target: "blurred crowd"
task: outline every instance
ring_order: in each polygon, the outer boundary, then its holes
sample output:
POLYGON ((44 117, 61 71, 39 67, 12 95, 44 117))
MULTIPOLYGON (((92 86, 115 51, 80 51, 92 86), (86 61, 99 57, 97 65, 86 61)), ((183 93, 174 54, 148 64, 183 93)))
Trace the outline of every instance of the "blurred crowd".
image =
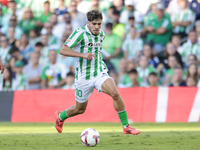
POLYGON ((31 0, 27 1, 23 0, 10 0, 6 5, 0 4, 0 56, 6 67, 4 74, 0 74, 0 91, 5 91, 55 88, 70 89, 74 89, 74 75, 76 58, 63 56, 59 54, 60 49, 70 35, 76 28, 85 26, 87 21, 85 13, 93 9, 97 9, 101 10, 103 15, 102 28, 105 32, 106 36, 102 46, 102 56, 109 70, 109 74, 114 80, 117 86, 121 88, 132 87, 171 86, 185 86, 200 87, 200 0, 101 0, 39 0, 41 1, 31 0))

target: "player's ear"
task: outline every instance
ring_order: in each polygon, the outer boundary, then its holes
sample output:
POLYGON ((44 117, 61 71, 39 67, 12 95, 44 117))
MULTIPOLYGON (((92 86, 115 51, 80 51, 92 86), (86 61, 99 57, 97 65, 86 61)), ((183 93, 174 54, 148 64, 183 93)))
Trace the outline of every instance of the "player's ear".
POLYGON ((87 25, 89 26, 89 21, 87 21, 87 25))

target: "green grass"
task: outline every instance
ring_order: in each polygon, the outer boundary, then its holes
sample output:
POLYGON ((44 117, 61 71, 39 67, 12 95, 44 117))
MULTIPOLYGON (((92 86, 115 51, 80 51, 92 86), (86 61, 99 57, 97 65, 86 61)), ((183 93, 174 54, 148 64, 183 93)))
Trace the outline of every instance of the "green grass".
POLYGON ((141 130, 141 134, 136 136, 128 135, 123 134, 121 125, 118 123, 64 123, 64 132, 61 134, 57 133, 52 123, 0 123, 0 150, 62 150, 83 150, 87 149, 92 150, 200 150, 200 123, 136 123, 132 124, 132 126, 141 130), (89 127, 94 128, 98 130, 100 134, 100 140, 99 144, 95 147, 86 147, 81 143, 80 138, 80 134, 84 129, 89 127))

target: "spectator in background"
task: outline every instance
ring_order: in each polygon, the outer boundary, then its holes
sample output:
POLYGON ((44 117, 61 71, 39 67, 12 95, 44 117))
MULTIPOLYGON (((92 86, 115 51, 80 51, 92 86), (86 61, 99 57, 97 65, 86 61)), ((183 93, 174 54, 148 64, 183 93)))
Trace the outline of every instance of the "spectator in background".
POLYGON ((133 26, 131 26, 129 30, 129 32, 130 38, 129 38, 124 41, 122 49, 123 49, 124 53, 124 57, 129 61, 133 62, 137 62, 139 60, 139 56, 141 55, 143 47, 143 43, 142 39, 136 37, 137 35, 137 31, 135 27, 133 26))
POLYGON ((116 10, 114 11, 113 12, 113 33, 117 34, 118 35, 119 35, 122 39, 125 32, 125 28, 124 24, 120 23, 119 20, 120 16, 120 12, 116 10))
POLYGON ((85 26, 86 24, 86 18, 85 14, 82 13, 77 10, 77 5, 76 1, 71 1, 68 10, 69 8, 69 12, 71 16, 71 23, 74 29, 85 26))
POLYGON ((176 14, 172 14, 171 18, 173 29, 173 33, 179 34, 182 37, 180 38, 186 37, 189 32, 190 32, 193 27, 194 24, 193 23, 195 20, 195 16, 193 12, 188 8, 188 4, 189 4, 188 0, 179 0, 179 4, 181 8, 181 11, 176 14))
POLYGON ((156 6, 156 15, 157 17, 150 22, 149 26, 143 28, 143 32, 146 33, 147 33, 147 41, 152 42, 153 44, 154 55, 155 54, 162 54, 165 48, 165 46, 170 40, 171 35, 171 31, 172 27, 171 22, 169 18, 165 16, 164 10, 165 8, 163 4, 161 3, 157 3, 156 6))
POLYGON ((188 57, 188 64, 185 64, 184 69, 184 73, 187 72, 189 65, 194 64, 197 66, 197 71, 198 69, 197 73, 198 71, 198 77, 200 77, 200 66, 198 65, 198 61, 196 55, 192 54, 191 53, 188 57))
MULTIPOLYGON (((64 16, 64 21, 65 27, 67 25, 71 25, 71 16, 69 12, 65 12, 63 18, 64 16)), ((73 29, 74 31, 74 28, 73 29)))
POLYGON ((162 2, 159 0, 152 0, 151 3, 150 7, 151 11, 145 16, 144 17, 144 25, 145 27, 150 25, 150 22, 156 18, 156 4, 162 2))
POLYGON ((13 80, 13 90, 25 90, 27 86, 26 81, 25 74, 24 76, 23 71, 24 63, 21 61, 16 61, 15 64, 15 69, 16 75, 14 79, 13 80))
POLYGON ((10 27, 14 27, 15 28, 15 32, 14 35, 15 39, 18 39, 16 40, 20 39, 20 38, 23 33, 22 29, 21 28, 18 23, 17 18, 18 17, 14 14, 10 16, 9 23, 8 25, 2 27, 1 32, 2 32, 8 36, 8 28, 10 27))
POLYGON ((8 42, 11 47, 16 47, 15 43, 16 43, 17 40, 15 38, 15 28, 13 26, 9 26, 8 31, 8 42))
POLYGON ((182 49, 181 43, 181 39, 180 35, 176 34, 174 34, 174 36, 173 34, 171 38, 171 42, 175 47, 176 51, 180 53, 179 54, 181 53, 182 49))
MULTIPOLYGON (((143 48, 143 56, 145 56, 148 60, 148 65, 153 67, 156 68, 157 68, 160 62, 159 58, 157 56, 153 56, 153 51, 151 45, 147 44, 145 44, 143 48)), ((162 71, 157 69, 158 73, 159 72, 162 71)))
POLYGON ((65 85, 61 87, 63 88, 61 89, 75 89, 74 83, 75 77, 73 72, 68 72, 66 78, 64 79, 65 85))
POLYGON ((39 55, 40 57, 39 53, 35 52, 33 52, 32 54, 31 52, 30 59, 30 63, 23 68, 23 73, 25 76, 27 83, 27 88, 25 88, 31 90, 34 89, 40 89, 41 87, 41 77, 43 66, 39 64, 39 55))
POLYGON ((58 0, 59 2, 59 7, 55 9, 55 12, 58 16, 58 22, 62 22, 63 21, 63 17, 64 13, 68 11, 68 9, 65 5, 65 0, 58 0))
POLYGON ((52 34, 52 31, 53 27, 51 23, 52 22, 47 22, 44 24, 44 28, 46 29, 46 34, 48 37, 48 46, 55 45, 59 46, 59 41, 56 36, 52 34))
POLYGON ((46 66, 49 62, 49 58, 48 58, 50 47, 48 45, 48 36, 45 34, 40 36, 41 40, 40 42, 42 43, 43 47, 40 53, 41 53, 41 54, 39 62, 41 65, 46 66))
MULTIPOLYGON (((66 24, 65 29, 64 36, 65 34, 65 40, 72 34, 73 28, 71 24, 66 24)), ((63 39, 63 36, 62 37, 63 39)), ((63 42, 63 44, 64 44, 64 43, 63 42)))
MULTIPOLYGON (((59 48, 57 51, 58 55, 57 56, 57 62, 63 64, 65 67, 67 71, 68 73, 68 71, 73 72, 75 72, 75 62, 76 64, 75 59, 77 58, 73 57, 70 57, 62 55, 59 54, 60 50, 59 48)), ((60 44, 61 46, 64 45, 64 44, 66 40, 72 32, 72 28, 70 24, 68 25, 66 25, 66 29, 65 33, 64 33, 62 38, 61 40, 61 44, 60 44)))
POLYGON ((39 17, 40 22, 44 23, 43 24, 50 21, 51 12, 50 11, 50 2, 49 1, 45 1, 43 6, 44 10, 43 14, 39 17))
POLYGON ((43 66, 43 67, 47 65, 49 62, 48 56, 49 52, 49 49, 44 47, 44 45, 40 42, 38 42, 35 44, 34 51, 35 52, 39 54, 39 64, 43 66))
POLYGON ((13 77, 12 76, 12 72, 11 68, 7 67, 6 67, 3 74, 3 79, 1 85, 0 83, 1 88, 0 86, 0 91, 12 91, 13 90, 12 87, 12 81, 13 77))
MULTIPOLYGON (((105 60, 106 60, 105 62, 107 65, 108 61, 115 67, 115 69, 119 68, 117 67, 119 63, 119 54, 121 53, 121 49, 122 43, 121 39, 117 34, 113 33, 113 28, 112 23, 107 23, 105 27, 105 31, 106 37, 104 40, 103 44, 102 45, 102 54, 105 60)), ((112 69, 111 67, 110 69, 112 69)))
POLYGON ((143 20, 144 15, 143 17, 142 13, 135 9, 135 5, 133 0, 125 0, 124 3, 125 1, 125 5, 126 9, 122 11, 119 21, 119 22, 124 24, 128 24, 128 19, 130 15, 133 15, 135 19, 136 24, 142 24, 143 20))
POLYGON ((200 0, 192 0, 192 2, 190 2, 189 7, 195 14, 196 18, 194 19, 199 20, 200 18, 200 0))
POLYGON ((159 78, 157 74, 158 73, 152 72, 151 72, 148 77, 148 82, 150 87, 154 87, 159 86, 159 78))
POLYGON ((37 28, 35 27, 41 26, 41 25, 34 16, 32 10, 29 8, 25 8, 22 20, 21 21, 19 24, 25 34, 29 35, 29 31, 32 29, 37 28))
POLYGON ((115 70, 110 70, 109 73, 110 77, 112 77, 114 81, 116 86, 118 85, 118 81, 119 75, 117 71, 115 70))
POLYGON ((186 86, 191 87, 197 87, 197 83, 198 83, 197 79, 193 78, 194 77, 190 77, 186 78, 186 86))
POLYGON ((113 0, 113 5, 115 6, 116 10, 120 12, 121 14, 124 9, 125 11, 125 7, 123 5, 123 0, 113 0))
POLYGON ((180 0, 171 0, 169 3, 168 7, 166 8, 166 12, 170 14, 171 17, 173 14, 176 14, 180 12, 181 10, 181 8, 179 4, 180 0))
POLYGON ((140 85, 139 80, 138 73, 136 69, 131 69, 128 73, 128 75, 130 79, 132 84, 131 87, 139 87, 140 85))
POLYGON ((197 20, 195 24, 195 30, 197 34, 198 42, 200 45, 200 20, 197 20))
POLYGON ((176 56, 172 55, 168 57, 168 64, 167 62, 168 68, 166 72, 165 71, 165 76, 164 85, 169 86, 172 80, 174 73, 174 68, 176 67, 180 67, 180 64, 179 64, 177 59, 176 56))
POLYGON ((190 64, 187 71, 187 78, 190 77, 194 78, 196 81, 198 78, 198 74, 197 65, 195 64, 190 64))
MULTIPOLYGON (((22 61, 25 66, 28 62, 28 60, 22 56, 21 51, 16 47, 11 47, 10 51, 9 52, 10 56, 11 54, 11 58, 13 56, 17 58, 15 59, 22 61)), ((9 59, 9 61, 10 61, 10 60, 9 59)), ((13 65, 14 67, 14 64, 13 65)), ((12 69, 13 69, 13 68, 12 67, 12 69)))
POLYGON ((116 9, 117 8, 113 5, 109 7, 106 15, 107 16, 106 20, 107 18, 106 23, 111 22, 112 24, 113 20, 113 13, 116 9))
POLYGON ((36 43, 40 41, 40 39, 38 31, 39 30, 33 29, 31 31, 30 29, 29 36, 29 43, 32 48, 34 48, 36 43))
POLYGON ((14 15, 13 14, 17 16, 18 16, 18 20, 21 21, 22 17, 22 13, 24 13, 19 9, 17 9, 17 4, 15 0, 10 0, 8 3, 8 9, 6 13, 7 20, 8 19, 10 19, 10 15, 14 15))
POLYGON ((151 72, 155 72, 157 73, 156 69, 154 67, 148 66, 148 60, 145 56, 141 56, 140 60, 139 61, 139 67, 138 65, 137 70, 139 77, 140 79, 141 77, 141 80, 140 85, 146 87, 148 86, 148 77, 151 72))
POLYGON ((8 61, 10 58, 9 52, 11 47, 9 46, 8 39, 6 36, 7 35, 1 35, 0 40, 0 56, 2 61, 5 65, 9 62, 8 61))
POLYGON ((183 79, 183 71, 181 67, 175 67, 174 69, 174 73, 171 84, 169 85, 172 86, 186 86, 186 83, 183 79))
POLYGON ((26 34, 22 34, 21 38, 20 39, 16 45, 18 45, 19 50, 20 50, 23 57, 28 60, 30 56, 30 55, 34 50, 29 43, 29 40, 26 34))
POLYGON ((119 66, 120 72, 119 70, 118 84, 117 86, 121 88, 131 87, 132 84, 130 79, 127 73, 127 63, 128 63, 126 59, 125 58, 121 58, 119 62, 119 66))
MULTIPOLYGON (((64 34, 65 24, 61 23, 58 22, 58 17, 56 13, 52 13, 50 17, 50 21, 53 27, 52 28, 52 34, 58 38, 59 39, 61 39, 63 32, 64 34)), ((41 34, 46 34, 46 30, 44 27, 41 31, 41 34)))
POLYGON ((12 78, 15 78, 16 74, 15 69, 15 62, 17 61, 17 57, 15 56, 11 56, 11 58, 10 58, 8 63, 7 66, 7 67, 11 69, 12 73, 12 78))
POLYGON ((41 79, 41 88, 43 89, 50 88, 48 89, 56 88, 60 85, 59 84, 63 78, 64 79, 66 77, 66 73, 65 68, 62 64, 57 63, 57 51, 55 50, 50 50, 49 55, 49 60, 50 64, 45 67, 42 72, 41 79))
POLYGON ((168 70, 169 66, 167 65, 168 61, 167 60, 169 56, 173 56, 172 55, 176 57, 176 59, 183 69, 183 64, 181 56, 179 53, 180 52, 177 52, 174 45, 170 42, 168 43, 167 43, 166 47, 164 60, 162 60, 163 63, 166 69, 167 68, 168 70))
POLYGON ((190 30, 188 37, 188 41, 186 42, 182 45, 182 49, 181 53, 182 59, 185 64, 188 64, 187 59, 190 54, 193 54, 197 56, 198 62, 199 64, 200 60, 200 44, 198 43, 197 34, 193 29, 191 32, 190 30))

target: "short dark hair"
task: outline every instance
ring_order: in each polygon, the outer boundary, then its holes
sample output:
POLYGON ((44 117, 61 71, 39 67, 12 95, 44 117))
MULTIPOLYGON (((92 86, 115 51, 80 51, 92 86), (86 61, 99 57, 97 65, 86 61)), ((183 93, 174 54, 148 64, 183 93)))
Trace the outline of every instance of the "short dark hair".
POLYGON ((108 28, 113 28, 113 27, 112 23, 108 22, 109 23, 106 23, 105 27, 108 28))
POLYGON ((116 10, 114 10, 113 13, 113 15, 117 15, 120 16, 120 11, 116 10))
POLYGON ((86 17, 87 15, 87 20, 89 21, 93 21, 97 19, 101 19, 102 21, 103 17, 101 11, 97 10, 92 10, 88 12, 87 11, 86 17))
POLYGON ((15 46, 11 47, 11 49, 9 50, 9 54, 11 54, 11 55, 16 52, 20 52, 20 50, 15 46))
POLYGON ((151 76, 158 76, 156 72, 152 72, 148 75, 151 76))
POLYGON ((130 74, 138 74, 137 70, 136 69, 132 69, 127 73, 130 74))
POLYGON ((40 42, 38 42, 34 45, 38 47, 43 47, 44 45, 40 42))
POLYGON ((67 78, 69 76, 73 76, 74 78, 74 73, 72 72, 68 72, 67 74, 67 78))
POLYGON ((44 4, 49 4, 50 6, 50 2, 49 1, 45 1, 44 4))

